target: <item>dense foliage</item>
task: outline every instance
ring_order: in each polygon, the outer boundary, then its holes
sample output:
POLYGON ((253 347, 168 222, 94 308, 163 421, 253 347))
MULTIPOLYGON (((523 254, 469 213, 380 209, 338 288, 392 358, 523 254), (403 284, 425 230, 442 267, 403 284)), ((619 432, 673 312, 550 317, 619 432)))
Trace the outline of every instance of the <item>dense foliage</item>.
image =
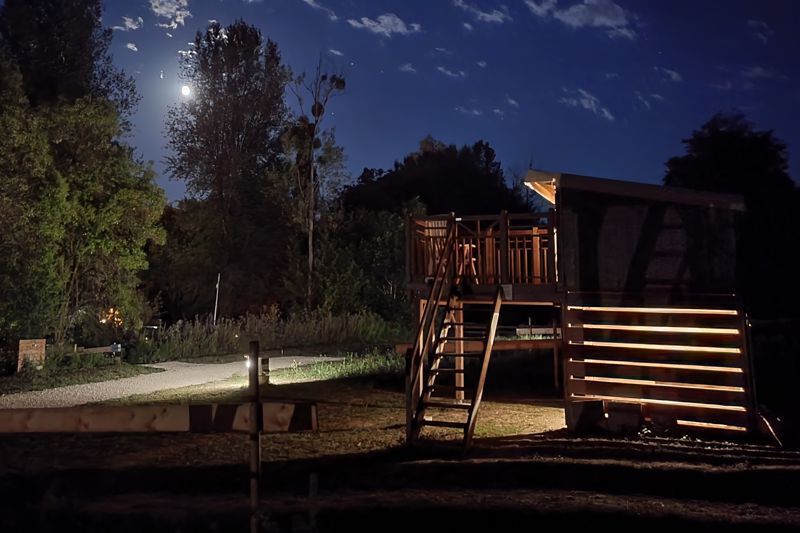
POLYGON ((796 276, 798 253, 796 249, 800 238, 800 192, 788 173, 788 153, 786 145, 776 138, 771 131, 759 131, 740 114, 717 114, 685 140, 687 154, 669 159, 664 184, 712 191, 741 194, 744 198, 747 210, 741 222, 738 247, 740 286, 743 290, 749 309, 759 318, 798 316, 796 303, 800 295, 800 282, 796 276))

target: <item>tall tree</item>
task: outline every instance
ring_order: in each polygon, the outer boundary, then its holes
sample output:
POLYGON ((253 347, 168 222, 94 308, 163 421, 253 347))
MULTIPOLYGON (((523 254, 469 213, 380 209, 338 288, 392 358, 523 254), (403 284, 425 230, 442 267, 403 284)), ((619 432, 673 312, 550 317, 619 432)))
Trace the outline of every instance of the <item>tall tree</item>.
POLYGON ((744 195, 747 209, 740 232, 739 247, 739 265, 740 283, 751 310, 760 317, 798 315, 796 303, 800 295, 800 284, 796 275, 798 253, 795 246, 800 239, 800 193, 788 173, 788 153, 786 145, 775 137, 772 131, 759 131, 740 113, 715 115, 685 140, 686 154, 668 159, 664 183, 668 185, 744 195))
POLYGON ((203 225, 204 240, 215 244, 207 249, 213 253, 197 265, 197 275, 210 284, 221 271, 220 309, 222 313, 237 314, 274 300, 277 277, 283 264, 282 253, 287 238, 281 209, 284 201, 276 196, 270 176, 282 153, 280 136, 286 123, 284 93, 289 76, 288 69, 283 66, 277 44, 270 40, 264 42, 258 29, 240 20, 226 27, 212 22, 204 32, 197 32, 191 52, 184 55, 180 68, 182 78, 192 89, 192 96, 169 110, 166 131, 172 155, 167 158, 167 167, 173 178, 186 182, 189 197, 205 204, 206 221, 203 225))
POLYGON ((60 99, 70 102, 88 96, 113 102, 120 117, 124 132, 129 129, 129 119, 139 99, 133 79, 114 67, 109 50, 113 32, 101 24, 102 0, 6 0, 0 11, 0 36, 21 69, 25 90, 31 105, 36 106, 56 103, 60 99))
POLYGON ((323 72, 321 58, 310 78, 304 73, 293 80, 290 88, 296 99, 300 114, 285 136, 286 149, 295 156, 292 172, 296 180, 293 189, 302 214, 302 225, 306 234, 307 253, 306 309, 311 307, 314 282, 314 248, 315 221, 318 215, 318 206, 321 192, 327 187, 331 188, 333 181, 343 174, 343 151, 336 145, 333 131, 323 131, 322 124, 330 99, 345 89, 345 80, 342 75, 323 72))

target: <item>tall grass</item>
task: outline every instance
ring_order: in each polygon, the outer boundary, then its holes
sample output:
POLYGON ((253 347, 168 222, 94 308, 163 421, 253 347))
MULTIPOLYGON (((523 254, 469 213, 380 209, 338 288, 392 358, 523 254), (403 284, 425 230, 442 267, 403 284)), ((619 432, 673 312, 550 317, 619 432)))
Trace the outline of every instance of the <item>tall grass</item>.
POLYGON ((318 345, 345 345, 349 344, 388 345, 402 338, 404 333, 401 327, 386 321, 377 315, 370 313, 335 315, 325 312, 314 312, 297 314, 288 319, 281 318, 275 308, 261 314, 252 314, 239 318, 219 320, 215 326, 209 318, 178 322, 163 330, 156 341, 140 341, 135 350, 131 352, 129 359, 138 362, 149 362, 246 352, 250 341, 258 340, 262 349, 271 349, 318 345))

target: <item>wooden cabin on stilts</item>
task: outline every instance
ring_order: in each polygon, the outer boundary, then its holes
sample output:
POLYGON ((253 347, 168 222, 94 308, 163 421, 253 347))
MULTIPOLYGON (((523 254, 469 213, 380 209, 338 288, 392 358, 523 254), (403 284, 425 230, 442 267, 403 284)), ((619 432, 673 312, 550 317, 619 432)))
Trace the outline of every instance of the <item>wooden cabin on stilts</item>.
POLYGON ((415 442, 427 426, 463 429, 464 446, 471 445, 492 354, 504 350, 552 349, 555 384, 563 391, 567 427, 572 431, 628 429, 644 423, 687 430, 745 433, 754 428, 754 392, 748 349, 746 318, 736 291, 736 224, 745 207, 742 197, 568 174, 529 171, 525 184, 545 199, 549 209, 535 213, 459 216, 455 214, 409 218, 407 230, 408 285, 419 321, 413 343, 406 346, 407 443, 415 442), (512 305, 551 310, 551 322, 516 329, 527 334, 498 337, 499 316, 512 305), (476 359, 478 370, 474 378, 465 372, 465 360, 476 359), (459 418, 434 415, 441 412, 460 413, 459 418))

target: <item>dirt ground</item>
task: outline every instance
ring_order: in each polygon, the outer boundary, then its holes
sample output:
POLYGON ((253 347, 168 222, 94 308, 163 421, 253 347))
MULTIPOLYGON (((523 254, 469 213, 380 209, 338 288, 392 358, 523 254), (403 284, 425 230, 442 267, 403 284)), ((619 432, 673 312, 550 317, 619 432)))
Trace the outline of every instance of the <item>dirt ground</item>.
MULTIPOLYGON (((494 530, 567 527, 612 526, 617 530, 681 528, 692 530, 799 530, 800 522, 800 452, 773 448, 763 443, 734 443, 638 436, 626 439, 603 436, 576 438, 566 433, 559 399, 489 395, 480 412, 475 448, 466 459, 447 443, 459 434, 447 429, 426 430, 426 436, 436 441, 411 450, 404 447, 404 397, 397 382, 329 381, 269 386, 268 397, 317 400, 319 407, 319 433, 271 434, 263 437, 262 531, 298 531, 471 529, 488 522, 494 530)), ((149 435, 0 435, 0 531, 247 531, 247 436, 239 435, 195 434, 149 435)), ((196 400, 235 400, 242 396, 243 381, 232 380, 192 392, 196 400)), ((154 398, 165 402, 185 400, 187 390, 154 398)))

